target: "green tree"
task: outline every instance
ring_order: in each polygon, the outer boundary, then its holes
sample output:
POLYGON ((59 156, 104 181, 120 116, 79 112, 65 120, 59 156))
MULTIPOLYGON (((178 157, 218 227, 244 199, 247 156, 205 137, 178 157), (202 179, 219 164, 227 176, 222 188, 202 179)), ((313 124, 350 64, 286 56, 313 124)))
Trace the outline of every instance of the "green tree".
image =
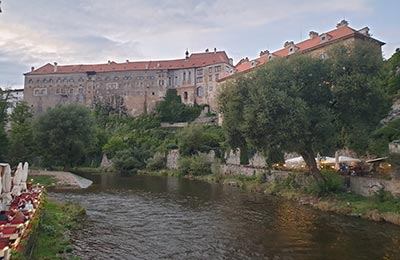
POLYGON ((334 97, 332 104, 336 114, 337 123, 340 130, 340 137, 338 146, 346 146, 358 152, 365 152, 367 148, 369 135, 374 131, 380 121, 387 113, 390 106, 390 103, 384 94, 384 88, 385 81, 382 80, 383 74, 383 61, 379 47, 369 42, 358 42, 351 46, 338 45, 329 52, 329 61, 331 65, 332 81, 332 93, 334 97))
POLYGON ((34 157, 35 144, 33 139, 32 124, 33 113, 32 113, 30 108, 26 102, 22 102, 17 104, 10 116, 11 128, 9 135, 9 157, 11 164, 16 165, 20 161, 27 161, 31 163, 34 157))
POLYGON ((0 88, 0 148, 1 146, 0 153, 0 161, 4 161, 6 156, 8 144, 8 140, 7 135, 5 131, 5 127, 7 122, 7 108, 9 107, 9 103, 8 101, 10 93, 9 91, 4 91, 4 90, 0 88))
POLYGON ((187 106, 181 102, 181 97, 177 95, 177 91, 174 89, 168 89, 165 97, 163 101, 159 102, 156 107, 156 112, 159 116, 161 121, 164 122, 174 123, 177 122, 188 122, 192 121, 197 118, 200 114, 201 110, 204 107, 195 105, 196 106, 187 106))
POLYGON ((52 166, 62 166, 66 169, 70 167, 75 166, 83 162, 85 158, 91 151, 96 142, 95 133, 96 132, 94 120, 90 112, 86 107, 78 105, 66 105, 62 106, 58 106, 39 117, 34 127, 34 135, 39 149, 39 153, 42 157, 45 165, 52 166))
POLYGON ((220 157, 223 153, 223 148, 224 138, 222 129, 218 127, 212 126, 202 126, 190 125, 180 130, 177 135, 178 145, 179 151, 182 156, 189 156, 197 154, 200 152, 208 152, 214 150, 220 157))
POLYGON ((328 65, 325 61, 301 56, 295 56, 288 59, 282 59, 271 62, 251 75, 238 81, 233 92, 244 93, 231 99, 224 100, 226 108, 237 106, 235 113, 229 121, 224 123, 224 129, 235 129, 237 137, 232 135, 231 140, 242 136, 254 147, 268 155, 280 151, 296 152, 302 155, 314 177, 319 181, 323 180, 315 161, 316 151, 324 152, 332 148, 332 144, 335 139, 334 119, 330 101, 332 100, 329 82, 331 82, 328 65), (240 109, 240 101, 244 104, 240 109))
POLYGON ((219 98, 219 107, 224 116, 223 119, 223 127, 225 135, 226 141, 230 146, 231 149, 235 149, 239 148, 241 152, 241 163, 248 164, 248 143, 245 137, 244 129, 244 125, 239 123, 244 120, 243 108, 244 108, 249 97, 249 87, 250 81, 244 77, 240 77, 234 82, 229 82, 223 86, 223 90, 219 98))
POLYGON ((390 96, 397 95, 398 96, 400 88, 400 48, 397 48, 396 51, 389 60, 388 59, 385 65, 385 69, 388 73, 387 78, 387 92, 390 96))

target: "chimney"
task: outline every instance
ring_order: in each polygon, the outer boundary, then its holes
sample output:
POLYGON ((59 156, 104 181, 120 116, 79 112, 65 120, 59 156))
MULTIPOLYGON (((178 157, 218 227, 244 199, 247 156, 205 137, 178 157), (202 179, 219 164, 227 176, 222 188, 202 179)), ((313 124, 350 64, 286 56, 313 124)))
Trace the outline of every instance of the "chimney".
POLYGON ((108 60, 108 65, 111 65, 111 60, 108 60))
POLYGON ((206 50, 205 48, 205 52, 208 53, 209 51, 208 47, 206 50))
POLYGON ((218 51, 216 50, 218 49, 214 48, 214 54, 218 51))
POLYGON ((270 54, 269 53, 269 51, 267 50, 263 50, 265 51, 261 51, 259 55, 260 57, 266 55, 270 54))
POLYGON ((126 63, 129 63, 129 60, 127 58, 126 63))
POLYGON ((57 68, 58 64, 57 62, 54 62, 54 72, 57 72, 57 68))
POLYGON ((309 38, 312 39, 313 39, 319 36, 319 34, 318 33, 314 31, 310 31, 309 34, 309 38))
POLYGON ((35 67, 31 67, 31 71, 32 73, 35 69, 35 67))
POLYGON ((284 48, 286 48, 292 45, 294 45, 294 42, 292 41, 286 41, 284 44, 284 48))
POLYGON ((366 36, 371 36, 369 32, 370 29, 367 27, 365 27, 361 29, 360 28, 359 33, 360 33, 366 36))
POLYGON ((347 21, 343 19, 343 20, 338 23, 336 27, 336 28, 340 28, 343 27, 348 26, 348 22, 347 21))
POLYGON ((185 54, 185 59, 187 60, 189 57, 189 52, 187 48, 185 54))
POLYGON ((233 59, 231 58, 229 58, 229 64, 232 65, 233 65, 233 59))

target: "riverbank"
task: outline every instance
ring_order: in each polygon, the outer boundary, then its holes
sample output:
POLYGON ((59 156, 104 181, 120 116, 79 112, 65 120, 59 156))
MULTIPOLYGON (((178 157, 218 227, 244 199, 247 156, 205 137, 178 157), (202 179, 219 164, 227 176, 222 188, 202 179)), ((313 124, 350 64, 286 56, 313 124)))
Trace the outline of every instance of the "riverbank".
POLYGON ((77 204, 69 203, 62 203, 52 199, 44 198, 40 216, 39 226, 31 235, 36 236, 31 245, 25 245, 31 248, 30 252, 26 255, 20 254, 16 254, 11 258, 16 260, 30 259, 34 260, 45 259, 77 259, 72 257, 72 242, 70 236, 71 232, 79 226, 79 224, 86 214, 85 209, 77 204))
MULTIPOLYGON (((307 205, 319 210, 376 221, 384 221, 398 225, 400 225, 400 200, 392 197, 389 193, 379 192, 374 196, 368 198, 348 192, 340 187, 345 185, 338 179, 329 180, 330 187, 317 187, 311 184, 306 190, 294 182, 293 178, 284 180, 278 180, 272 183, 268 183, 260 176, 240 176, 206 175, 204 176, 182 176, 183 177, 228 185, 240 188, 244 190, 282 197, 289 200, 295 201, 303 205, 307 205)), ((139 174, 153 175, 158 176, 181 176, 176 170, 146 171, 139 171, 139 174)))
POLYGON ((77 189, 86 188, 90 186, 93 182, 92 181, 79 176, 74 174, 70 172, 58 171, 36 170, 30 170, 29 174, 29 178, 34 178, 34 183, 38 182, 47 186, 56 187, 61 189, 65 188, 70 189, 77 189))

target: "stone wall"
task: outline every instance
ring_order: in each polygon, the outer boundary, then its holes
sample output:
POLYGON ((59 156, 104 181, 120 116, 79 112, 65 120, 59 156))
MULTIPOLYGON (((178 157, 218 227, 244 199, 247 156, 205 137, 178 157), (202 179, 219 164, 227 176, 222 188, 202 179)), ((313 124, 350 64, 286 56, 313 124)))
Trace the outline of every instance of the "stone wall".
POLYGON ((173 149, 175 150, 170 150, 167 155, 167 163, 166 165, 167 169, 177 169, 178 167, 179 153, 178 149, 173 149))
POLYGON ((352 176, 350 179, 350 189, 353 193, 358 194, 364 196, 372 196, 376 194, 379 190, 383 189, 383 191, 389 192, 395 196, 400 198, 400 180, 386 180, 375 178, 362 177, 358 177, 352 176))

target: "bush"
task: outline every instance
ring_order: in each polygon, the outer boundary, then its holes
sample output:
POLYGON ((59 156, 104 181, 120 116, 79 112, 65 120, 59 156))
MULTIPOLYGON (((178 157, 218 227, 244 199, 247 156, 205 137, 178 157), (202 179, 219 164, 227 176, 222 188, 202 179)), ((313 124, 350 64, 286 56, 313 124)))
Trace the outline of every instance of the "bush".
POLYGON ((167 160, 164 152, 156 152, 153 157, 148 159, 146 163, 146 168, 153 170, 158 170, 162 169, 166 167, 167 160))
POLYGON ((314 181, 310 183, 310 185, 306 188, 306 192, 308 192, 312 194, 315 194, 320 196, 332 193, 340 193, 344 191, 345 190, 344 179, 343 177, 337 174, 338 173, 333 170, 327 169, 326 170, 322 170, 321 172, 325 180, 323 183, 318 182, 314 181))
POLYGON ((199 154, 191 157, 181 157, 178 162, 178 168, 181 175, 192 175, 196 176, 207 175, 211 174, 211 163, 207 155, 208 154, 203 154, 199 154))

